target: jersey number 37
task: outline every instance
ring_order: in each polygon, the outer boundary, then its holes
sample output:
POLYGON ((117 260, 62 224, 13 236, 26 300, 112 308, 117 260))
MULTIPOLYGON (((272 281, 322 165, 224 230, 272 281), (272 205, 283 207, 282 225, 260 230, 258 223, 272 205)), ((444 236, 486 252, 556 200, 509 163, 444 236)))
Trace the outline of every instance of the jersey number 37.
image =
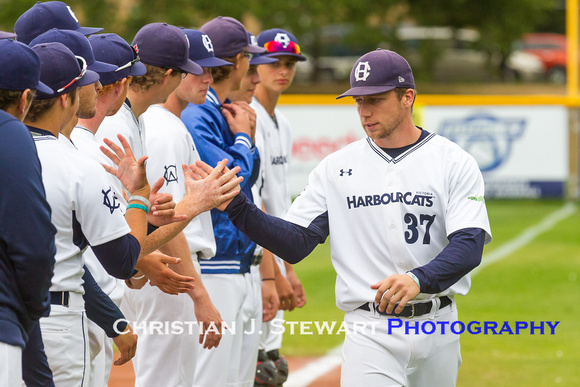
POLYGON ((418 219, 416 215, 411 213, 406 213, 404 216, 404 220, 407 225, 407 231, 405 231, 405 241, 409 244, 413 244, 417 242, 419 238, 419 228, 424 229, 424 233, 422 241, 423 244, 430 244, 430 228, 433 223, 435 219, 436 215, 432 215, 420 214, 418 219))

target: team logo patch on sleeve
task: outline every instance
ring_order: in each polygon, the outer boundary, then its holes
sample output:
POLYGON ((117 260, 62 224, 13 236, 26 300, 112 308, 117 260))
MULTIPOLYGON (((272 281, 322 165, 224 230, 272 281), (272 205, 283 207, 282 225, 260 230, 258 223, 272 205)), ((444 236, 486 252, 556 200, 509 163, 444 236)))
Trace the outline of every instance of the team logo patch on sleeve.
POLYGON ((485 202, 484 196, 482 195, 480 196, 470 196, 466 199, 478 202, 485 202))
POLYGON ((166 185, 167 185, 171 182, 178 182, 178 178, 177 169, 175 165, 164 166, 165 170, 164 177, 166 181, 166 185))
POLYGON ((110 213, 113 214, 114 211, 120 207, 120 203, 116 201, 118 200, 118 199, 114 192, 112 192, 112 188, 110 186, 109 189, 105 191, 106 190, 102 190, 104 197, 103 201, 103 205, 109 208, 110 213))

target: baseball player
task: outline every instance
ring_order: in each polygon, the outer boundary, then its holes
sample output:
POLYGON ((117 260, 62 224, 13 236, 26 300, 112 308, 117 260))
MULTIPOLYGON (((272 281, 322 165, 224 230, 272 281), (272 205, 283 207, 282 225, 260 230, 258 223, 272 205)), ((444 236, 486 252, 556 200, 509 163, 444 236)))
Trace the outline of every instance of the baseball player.
POLYGON ((52 307, 49 317, 41 319, 42 336, 49 364, 57 385, 81 386, 87 375, 86 319, 84 309, 82 280, 83 272, 82 252, 87 245, 91 245, 95 254, 109 273, 124 279, 130 276, 139 255, 139 247, 146 235, 146 203, 149 196, 149 187, 144 176, 143 158, 139 163, 127 159, 117 160, 120 166, 119 176, 124 175, 124 182, 130 189, 129 207, 124 217, 119 211, 115 196, 109 196, 111 190, 109 181, 101 166, 57 140, 59 133, 70 121, 78 109, 78 87, 92 84, 98 80, 98 74, 88 70, 83 57, 77 57, 61 43, 44 43, 32 47, 42 62, 41 79, 55 92, 51 93, 38 93, 24 121, 32 134, 37 146, 42 167, 42 174, 48 201, 52 210, 52 221, 56 227, 56 261, 50 294, 52 307), (88 174, 92 179, 85 179, 88 174))
MULTIPOLYGON (((129 81, 128 77, 143 75, 146 71, 145 66, 135 59, 134 52, 130 45, 117 35, 113 34, 92 35, 89 39, 96 59, 102 62, 114 65, 114 70, 106 72, 98 71, 102 88, 99 92, 94 115, 88 114, 84 115, 79 112, 78 124, 72 131, 70 139, 80 151, 95 161, 100 161, 103 153, 99 150, 100 145, 94 135, 105 117, 115 114, 121 107, 125 100, 129 81), (121 71, 116 69, 127 64, 121 71)), ((89 321, 88 329, 90 344, 90 355, 91 383, 95 386, 107 386, 113 359, 113 340, 120 350, 126 352, 122 342, 129 338, 128 334, 118 335, 107 333, 93 322, 89 321)), ((83 255, 86 265, 101 288, 113 301, 119 307, 124 291, 124 286, 122 281, 109 275, 103 268, 91 249, 87 248, 83 255)), ((119 322, 117 331, 122 330, 123 326, 119 322)), ((152 192, 156 191, 154 186, 152 192)))
MULTIPOLYGON (((198 338, 195 333, 199 330, 204 347, 211 348, 218 345, 221 337, 222 321, 219 313, 211 301, 199 275, 199 260, 213 257, 216 248, 210 213, 205 212, 192 219, 182 232, 160 249, 165 253, 193 262, 195 268, 192 272, 196 288, 187 294, 168 295, 148 284, 139 290, 128 290, 125 296, 138 324, 149 321, 188 322, 198 321, 192 332, 186 329, 181 334, 159 335, 153 333, 141 335, 137 354, 133 362, 137 384, 145 386, 167 385, 176 386, 192 386, 197 356, 199 351, 198 338), (204 332, 211 324, 215 327, 204 337, 204 332)), ((147 134, 146 145, 148 154, 147 173, 149 180, 162 176, 166 178, 161 192, 169 192, 177 203, 182 199, 186 190, 182 165, 189 165, 200 159, 190 134, 180 119, 181 113, 189 103, 202 104, 212 81, 211 68, 231 64, 215 57, 209 37, 199 31, 182 29, 189 41, 189 59, 203 68, 203 75, 188 74, 165 103, 152 105, 140 118, 147 134)))
POLYGON ((22 384, 22 351, 25 346, 41 346, 38 319, 49 310, 48 293, 53 273, 55 248, 54 236, 56 231, 51 222, 51 212, 42 182, 41 167, 34 143, 27 129, 20 121, 24 119, 37 89, 52 93, 50 88, 40 82, 40 59, 28 46, 12 40, 14 34, 0 32, 0 112, 0 177, 4 185, 0 192, 0 222, 4 225, 0 229, 0 332, 0 386, 16 386, 22 384))
MULTIPOLYGON (((207 94, 206 102, 202 105, 189 105, 183 112, 181 117, 193 139, 201 158, 213 165, 224 158, 230 160, 229 167, 239 166, 241 170, 239 174, 244 180, 241 185, 242 191, 251 196, 250 189, 259 168, 259 155, 254 151, 253 136, 246 110, 229 102, 228 95, 238 89, 249 67, 249 61, 253 53, 259 53, 265 51, 250 44, 245 27, 238 21, 229 17, 218 17, 203 25, 200 30, 211 39, 215 56, 234 64, 211 69, 214 81, 207 94)), ((246 299, 253 300, 256 292, 250 273, 250 267, 253 263, 255 244, 233 227, 223 212, 212 210, 212 219, 217 249, 214 258, 200 261, 203 280, 211 299, 227 325, 233 329, 225 332, 219 347, 213 350, 200 349, 194 385, 198 386, 253 385, 253 374, 249 380, 239 380, 241 358, 253 355, 242 353, 242 335, 241 328, 243 321, 242 308, 246 299)))
MULTIPOLYGON (((120 67, 124 69, 130 66, 138 58, 146 65, 147 71, 144 75, 133 77, 127 94, 127 98, 117 113, 104 118, 95 135, 99 143, 106 138, 115 139, 119 133, 127 139, 134 154, 140 157, 145 155, 145 133, 139 118, 152 104, 164 102, 181 81, 183 74, 188 73, 201 74, 203 69, 188 59, 188 42, 183 32, 176 27, 163 23, 152 23, 143 27, 136 35, 132 44, 134 51, 134 59, 120 67)), ((141 250, 141 255, 137 267, 142 273, 135 274, 138 278, 146 274, 150 281, 164 291, 173 294, 193 288, 193 277, 182 275, 175 277, 170 269, 163 263, 159 261, 159 256, 150 254, 171 239, 181 230, 171 234, 165 232, 165 228, 161 227, 150 234, 141 250), (174 277, 183 282, 175 286, 174 277)), ((208 208, 187 208, 188 201, 184 201, 180 211, 188 210, 190 219, 208 208)), ((154 214, 164 208, 154 202, 152 209, 154 214)), ((188 198, 194 202, 199 201, 190 194, 188 198)), ((114 188, 120 192, 123 188, 118 184, 114 188)), ((102 162, 111 164, 106 158, 102 157, 102 162)), ((153 225, 162 226, 163 222, 153 225)), ((176 271, 182 266, 177 264, 176 271)), ((188 216, 178 219, 184 220, 188 216)), ((122 200, 121 206, 125 207, 122 200)), ((172 217, 171 222, 176 220, 172 217)))
POLYGON ((16 22, 14 28, 18 41, 22 42, 28 45, 33 39, 45 32, 54 28, 66 30, 74 30, 86 36, 100 32, 104 28, 81 27, 76 16, 70 7, 65 3, 58 1, 39 2, 33 6, 21 15, 16 22))
MULTIPOLYGON (((263 156, 260 195, 266 212, 275 216, 284 216, 290 207, 291 201, 288 179, 289 165, 292 152, 292 139, 291 130, 288 120, 276 107, 279 96, 291 85, 296 71, 296 62, 307 60, 300 53, 298 42, 294 35, 284 30, 276 28, 263 31, 258 35, 257 43, 266 49, 266 56, 277 58, 277 62, 258 68, 262 82, 256 86, 256 95, 251 104, 257 115, 256 145, 263 156)), ((284 310, 291 310, 295 307, 302 307, 306 302, 303 286, 291 266, 276 256, 277 269, 276 274, 276 282, 282 286, 290 284, 294 297, 285 298, 281 294, 281 309, 275 317, 278 321, 284 318, 284 310)), ((273 333, 270 322, 262 325, 263 332, 260 349, 267 353, 260 353, 261 358, 266 357, 275 362, 278 371, 277 384, 281 384, 287 379, 288 369, 286 360, 278 354, 282 344, 282 335, 273 333)))
MULTIPOLYGON (((250 270, 254 292, 254 298, 247 297, 242 308, 242 327, 244 334, 242 340, 242 351, 243 355, 240 364, 240 371, 239 381, 251 380, 256 375, 255 382, 260 381, 271 384, 275 384, 275 378, 271 377, 277 371, 274 363, 266 358, 263 362, 256 364, 260 337, 262 319, 271 320, 275 315, 279 306, 279 301, 274 280, 274 258, 271 254, 263 257, 259 266, 251 265, 250 270), (256 371, 258 365, 261 369, 256 371)), ((277 59, 268 57, 263 54, 254 54, 250 61, 250 66, 241 83, 240 89, 232 92, 228 96, 232 103, 240 106, 250 113, 257 132, 258 128, 255 111, 249 106, 257 86, 261 81, 258 69, 260 65, 277 62, 277 59)), ((262 206, 258 188, 261 184, 261 173, 256 182, 252 187, 252 194, 254 198, 254 202, 258 207, 262 206)), ((249 41, 254 46, 258 46, 255 36, 248 32, 249 41)), ((255 256, 263 254, 261 247, 257 246, 255 256)))
POLYGON ((355 64, 351 73, 351 89, 338 97, 354 97, 363 128, 368 137, 353 143, 325 158, 310 175, 308 186, 294 202, 284 220, 262 213, 242 194, 225 208, 235 226, 266 248, 292 264, 300 261, 331 234, 331 259, 337 273, 336 304, 345 314, 346 331, 341 378, 343 386, 377 385, 408 386, 454 386, 461 361, 458 336, 439 330, 427 335, 418 328, 415 332, 389 328, 397 322, 419 325, 427 321, 440 325, 450 324, 458 319, 454 296, 467 294, 470 284, 469 272, 480 263, 484 244, 492 240, 485 204, 483 178, 474 159, 453 142, 413 125, 411 111, 415 96, 413 74, 406 60, 395 52, 379 49, 362 56, 355 64))

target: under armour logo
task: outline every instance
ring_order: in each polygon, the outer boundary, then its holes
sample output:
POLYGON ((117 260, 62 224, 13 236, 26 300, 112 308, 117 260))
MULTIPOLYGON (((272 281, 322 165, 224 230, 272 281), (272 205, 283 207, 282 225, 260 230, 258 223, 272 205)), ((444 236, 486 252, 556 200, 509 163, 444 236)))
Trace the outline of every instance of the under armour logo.
POLYGON ((77 23, 78 23, 78 20, 76 16, 70 7, 71 6, 67 6, 67 8, 70 14, 77 23))
POLYGON ((171 182, 178 182, 177 171, 177 169, 175 165, 164 166, 165 169, 164 178, 166 181, 166 185, 167 185, 171 182))
POLYGON ((368 61, 364 61, 366 62, 360 62, 355 70, 355 80, 358 81, 366 81, 366 80, 370 74, 371 67, 370 66, 368 61))
POLYGON ((286 33, 277 33, 274 39, 275 41, 281 43, 285 49, 287 47, 291 41, 289 37, 286 33))
POLYGON ((213 44, 212 44, 211 40, 206 34, 202 35, 202 42, 204 46, 208 52, 214 52, 213 44))
POLYGON ((250 38, 250 44, 253 46, 258 46, 257 40, 255 36, 253 35, 251 35, 250 38))
POLYGON ((398 75, 398 79, 399 83, 401 83, 405 82, 405 79, 403 77, 399 76, 398 75))
POLYGON ((343 174, 347 174, 349 176, 353 175, 352 174, 352 169, 349 169, 345 171, 346 170, 342 169, 340 171, 340 175, 341 177, 345 175, 343 174))
POLYGON ((108 194, 111 193, 112 189, 111 186, 108 191, 102 190, 103 196, 104 194, 103 205, 104 205, 109 208, 111 215, 114 211, 120 207, 120 203, 117 202, 117 198, 118 199, 114 193, 112 193, 112 201, 108 194))

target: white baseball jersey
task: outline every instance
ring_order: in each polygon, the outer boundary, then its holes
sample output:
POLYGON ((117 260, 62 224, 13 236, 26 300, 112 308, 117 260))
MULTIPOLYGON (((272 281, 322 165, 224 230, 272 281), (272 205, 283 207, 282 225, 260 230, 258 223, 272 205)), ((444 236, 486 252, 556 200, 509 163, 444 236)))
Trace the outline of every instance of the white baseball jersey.
MULTIPOLYGON (((490 227, 483 198, 484 188, 483 178, 474 159, 457 145, 439 135, 431 134, 394 159, 389 156, 369 138, 362 139, 326 157, 310 175, 308 186, 294 202, 285 219, 305 227, 322 214, 327 213, 330 233, 331 257, 337 276, 335 291, 338 309, 352 311, 366 302, 374 300, 376 292, 369 286, 393 274, 401 274, 431 261, 448 243, 447 235, 464 228, 482 228, 486 233, 486 243, 491 240, 490 227)), ((436 295, 420 294, 417 300, 446 295, 466 294, 470 286, 470 276, 466 275, 448 289, 436 295)))
MULTIPOLYGON (((171 193, 175 202, 181 200, 185 194, 184 176, 182 168, 183 164, 190 165, 200 159, 192 138, 181 119, 160 105, 152 105, 140 118, 144 129, 147 133, 147 148, 149 158, 147 162, 147 178, 152 184, 161 177, 165 177, 165 184, 159 191, 171 193)), ((215 255, 216 247, 210 211, 197 215, 183 230, 192 253, 201 252, 204 259, 209 259, 215 255)))
MULTIPOLYGON (((123 296, 123 281, 115 278, 109 275, 100 263, 89 246, 83 254, 85 262, 93 277, 101 289, 119 306, 123 296)), ((71 140, 75 147, 83 154, 89 158, 97 162, 102 162, 102 158, 103 154, 100 149, 100 144, 93 133, 89 130, 81 126, 77 125, 73 130, 71 134, 71 140)), ((125 214, 126 203, 121 193, 114 192, 114 195, 118 198, 121 205, 118 209, 122 214, 125 214)), ((118 186, 118 179, 106 172, 107 177, 111 182, 112 187, 118 186)), ((59 139, 65 137, 60 135, 59 139)))
POLYGON ((78 151, 49 133, 41 130, 35 130, 33 133, 42 167, 42 175, 48 201, 52 210, 51 219, 57 230, 55 241, 57 247, 55 268, 50 291, 68 291, 84 293, 82 285, 83 265, 82 253, 87 245, 101 245, 131 232, 120 210, 119 199, 112 193, 112 188, 104 170, 101 165, 87 158, 78 151))
POLYGON ((279 217, 285 216, 291 204, 291 198, 288 179, 290 162, 292 153, 292 137, 290 124, 286 118, 279 110, 275 108, 275 114, 278 126, 261 104, 254 98, 250 106, 255 110, 257 118, 255 142, 260 154, 261 162, 260 170, 261 180, 258 184, 259 193, 267 213, 279 217))

